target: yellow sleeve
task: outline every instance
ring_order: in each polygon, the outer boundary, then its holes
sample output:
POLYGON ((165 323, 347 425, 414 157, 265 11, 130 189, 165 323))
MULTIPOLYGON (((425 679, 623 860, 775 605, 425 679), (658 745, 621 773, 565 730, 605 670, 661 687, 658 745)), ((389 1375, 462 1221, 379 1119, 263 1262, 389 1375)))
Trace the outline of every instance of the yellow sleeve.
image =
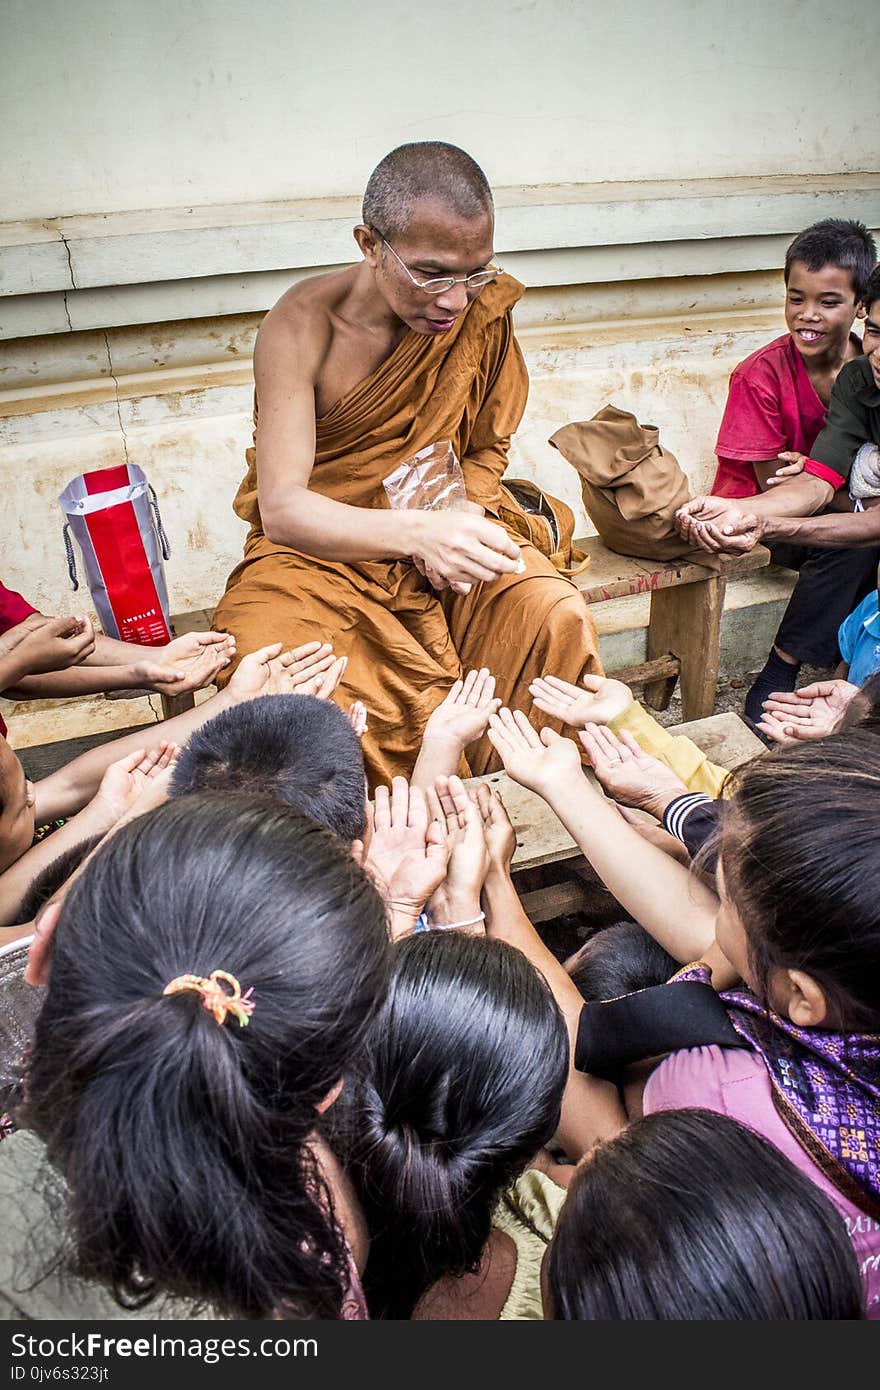
POLYGON ((655 720, 640 703, 634 701, 626 710, 608 723, 608 728, 617 735, 624 729, 634 737, 643 751, 657 757, 682 779, 690 791, 705 793, 714 798, 719 796, 729 772, 712 763, 693 741, 683 735, 673 735, 655 720))

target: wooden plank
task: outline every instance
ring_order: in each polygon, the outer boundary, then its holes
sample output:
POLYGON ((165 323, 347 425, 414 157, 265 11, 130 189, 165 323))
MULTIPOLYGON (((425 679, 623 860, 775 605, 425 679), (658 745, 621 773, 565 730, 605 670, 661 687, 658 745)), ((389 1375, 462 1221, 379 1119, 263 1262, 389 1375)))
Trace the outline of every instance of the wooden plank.
POLYGON ((626 668, 611 673, 617 679, 632 687, 644 689, 644 699, 654 710, 665 710, 670 704, 681 670, 681 663, 678 657, 668 653, 638 665, 626 668))
POLYGON ((631 687, 664 680, 670 680, 674 683, 680 672, 680 660, 671 654, 665 654, 655 659, 606 673, 614 679, 621 681, 631 687))
POLYGON ((536 925, 566 914, 582 910, 589 905, 590 895, 584 884, 575 880, 568 880, 562 883, 523 893, 519 896, 525 913, 532 923, 536 925))
POLYGON ((175 636, 181 636, 194 631, 198 632, 211 630, 214 610, 209 608, 171 615, 171 629, 175 636))
MULTIPOLYGON (((702 581, 677 588, 659 589, 652 594, 649 625, 647 635, 647 656, 649 660, 671 652, 680 659, 680 690, 684 719, 692 720, 710 716, 714 708, 720 659, 720 631, 726 583, 725 576, 717 575, 702 581)), ((654 708, 666 708, 669 700, 668 682, 660 682, 648 686, 645 691, 645 702, 654 708)))
POLYGON ((590 557, 590 564, 572 579, 587 602, 591 604, 622 597, 654 592, 666 588, 703 582, 712 575, 737 576, 765 567, 770 562, 770 554, 766 547, 758 545, 746 555, 715 557, 706 556, 707 564, 698 563, 688 558, 666 562, 660 562, 620 555, 607 549, 597 536, 574 540, 574 545, 590 557))
POLYGON ((517 843, 511 866, 514 871, 532 868, 566 859, 581 852, 554 813, 542 798, 511 780, 504 771, 468 779, 467 786, 483 782, 494 788, 500 795, 515 830, 517 843))
POLYGON ((731 770, 767 751, 766 747, 738 715, 731 711, 702 719, 682 723, 671 728, 670 732, 690 737, 707 755, 711 761, 731 770))

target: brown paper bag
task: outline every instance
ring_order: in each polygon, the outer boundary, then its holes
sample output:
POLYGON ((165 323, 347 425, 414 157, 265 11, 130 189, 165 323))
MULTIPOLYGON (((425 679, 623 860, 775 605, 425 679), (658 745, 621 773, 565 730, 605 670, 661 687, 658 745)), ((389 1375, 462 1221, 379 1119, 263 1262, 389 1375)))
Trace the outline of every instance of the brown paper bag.
MULTIPOLYGON (((688 481, 673 454, 659 445, 659 430, 654 425, 641 425, 633 414, 607 404, 589 421, 571 423, 556 431, 549 441, 580 474, 584 506, 605 545, 619 554, 666 561, 694 553, 675 531, 674 518, 676 510, 691 498, 688 481)), ((700 551, 695 557, 711 567, 712 557, 700 551)))

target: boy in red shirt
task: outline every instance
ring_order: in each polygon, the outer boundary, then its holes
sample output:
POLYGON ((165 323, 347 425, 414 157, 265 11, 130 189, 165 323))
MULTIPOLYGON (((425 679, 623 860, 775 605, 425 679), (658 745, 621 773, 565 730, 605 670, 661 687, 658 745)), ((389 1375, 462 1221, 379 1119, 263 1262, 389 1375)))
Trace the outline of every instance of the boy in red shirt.
MULTIPOLYGON (((785 255, 786 334, 751 355, 734 370, 716 445, 718 467, 711 491, 715 498, 746 498, 766 490, 770 478, 795 455, 808 455, 823 425, 832 387, 843 364, 862 355, 861 340, 851 332, 854 317, 864 317, 864 288, 876 261, 876 245, 863 223, 831 219, 818 222, 796 236, 785 255)), ((874 586, 880 552, 865 550, 822 550, 784 543, 770 546, 774 562, 799 571, 799 578, 767 662, 746 697, 745 716, 754 722, 761 718, 763 701, 772 691, 793 690, 801 662, 824 667, 837 663, 837 631, 840 624, 874 586)), ((807 458, 804 471, 839 489, 845 481, 822 464, 807 458)), ((847 511, 852 507, 845 488, 830 505, 847 511)))

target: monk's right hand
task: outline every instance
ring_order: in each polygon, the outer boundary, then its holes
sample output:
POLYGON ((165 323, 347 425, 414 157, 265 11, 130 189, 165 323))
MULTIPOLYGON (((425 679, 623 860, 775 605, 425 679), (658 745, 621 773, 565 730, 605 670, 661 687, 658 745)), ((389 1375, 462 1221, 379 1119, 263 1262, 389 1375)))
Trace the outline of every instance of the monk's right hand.
POLYGON ((518 572, 521 567, 520 548, 501 526, 483 517, 465 512, 441 512, 421 511, 410 513, 414 524, 413 558, 451 585, 491 581, 504 574, 518 572))

